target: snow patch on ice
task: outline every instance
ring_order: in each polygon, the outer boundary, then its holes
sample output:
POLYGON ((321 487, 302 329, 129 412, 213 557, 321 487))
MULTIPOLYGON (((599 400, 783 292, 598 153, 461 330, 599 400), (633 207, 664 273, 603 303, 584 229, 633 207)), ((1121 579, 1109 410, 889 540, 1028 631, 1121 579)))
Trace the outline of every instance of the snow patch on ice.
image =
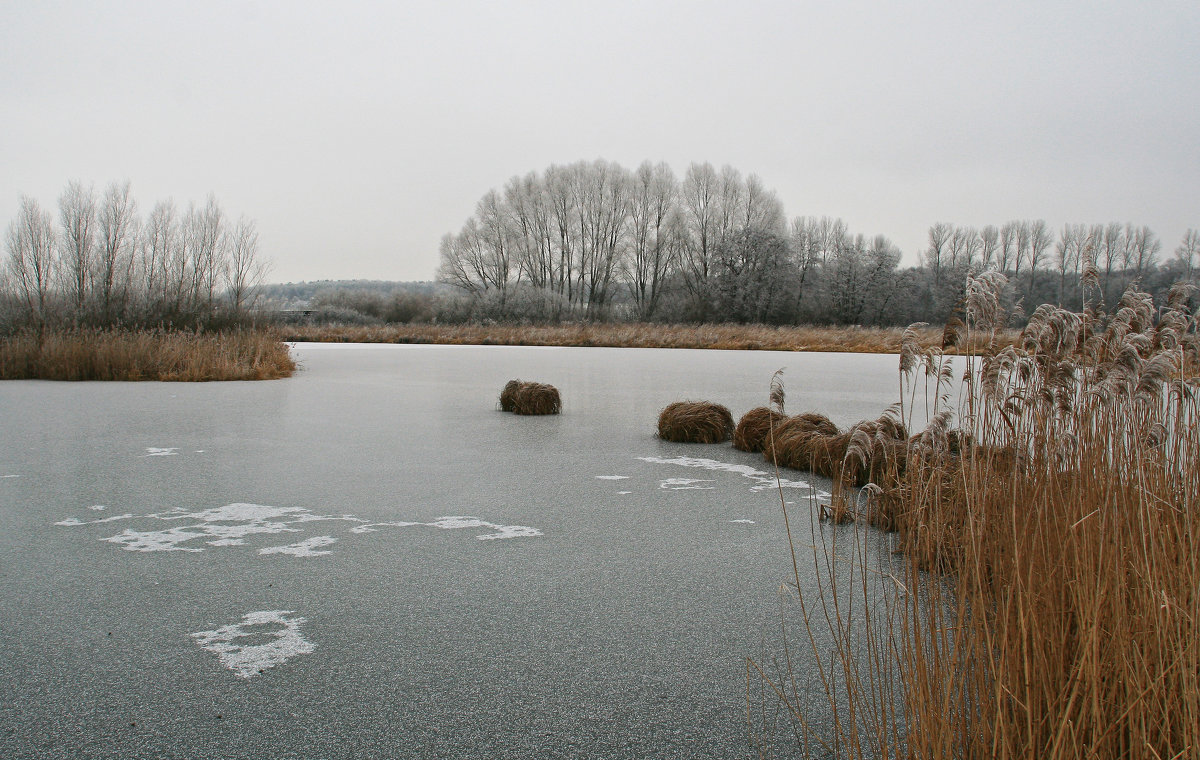
POLYGON ((631 491, 620 491, 619 490, 618 495, 628 495, 632 493, 631 491))
POLYGON ((630 476, 622 475, 597 475, 595 479, 608 480, 619 480, 628 479, 630 476))
MULTIPOLYGON (((668 464, 691 468, 734 473, 755 481, 750 490, 755 492, 778 487, 816 491, 809 482, 779 478, 777 483, 775 475, 746 465, 734 464, 710 459, 695 457, 680 456, 671 458, 655 457, 637 457, 641 461, 659 464, 668 464)), ((819 497, 828 495, 818 491, 815 495, 819 497)))
POLYGON ((226 625, 211 631, 203 631, 190 634, 203 649, 217 654, 222 665, 241 678, 248 679, 299 655, 308 654, 315 650, 316 645, 304 639, 300 632, 300 626, 308 621, 303 617, 288 617, 293 611, 275 610, 250 612, 244 615, 240 623, 226 625), (274 639, 262 644, 238 643, 238 639, 245 639, 264 635, 250 627, 271 624, 283 626, 267 633, 274 639))
POLYGON ((14 474, 6 474, 4 475, 0 475, 0 479, 16 478, 20 477, 20 475, 14 474))
POLYGON ((130 513, 120 515, 112 516, 105 518, 84 521, 77 518, 70 518, 54 523, 57 526, 76 526, 94 524, 105 523, 134 518, 136 516, 130 513))
POLYGON ((106 509, 106 505, 93 505, 88 507, 89 510, 98 511, 102 511, 106 509))
POLYGON ((316 536, 291 545, 266 547, 259 550, 259 555, 274 554, 285 554, 300 557, 306 557, 326 555, 332 551, 316 551, 317 547, 327 546, 335 543, 338 539, 328 536, 316 536))
MULTIPOLYGON (((419 526, 446 529, 477 529, 479 541, 544 535, 539 529, 527 526, 495 524, 470 516, 446 516, 431 522, 400 521, 370 522, 350 514, 330 515, 317 514, 303 507, 279 507, 247 503, 235 503, 201 511, 173 510, 168 512, 136 515, 130 513, 91 520, 83 520, 73 517, 59 521, 54 525, 71 527, 134 519, 178 523, 160 530, 137 530, 129 527, 120 534, 99 539, 122 546, 127 551, 150 552, 166 551, 202 553, 208 547, 244 546, 250 537, 305 532, 304 524, 318 522, 347 522, 355 524, 348 531, 353 534, 377 532, 382 528, 400 528, 419 526)), ((259 555, 283 554, 301 557, 323 556, 332 552, 318 549, 335 543, 337 539, 327 535, 308 538, 293 544, 260 548, 259 555)))
POLYGON ((174 456, 179 454, 179 447, 146 447, 144 457, 167 456, 174 456))
POLYGON ((735 519, 727 521, 731 523, 746 524, 755 524, 755 521, 748 519, 735 519))
POLYGON ((696 485, 702 483, 710 483, 716 481, 706 479, 668 478, 660 482, 660 488, 670 490, 713 490, 713 486, 696 485))

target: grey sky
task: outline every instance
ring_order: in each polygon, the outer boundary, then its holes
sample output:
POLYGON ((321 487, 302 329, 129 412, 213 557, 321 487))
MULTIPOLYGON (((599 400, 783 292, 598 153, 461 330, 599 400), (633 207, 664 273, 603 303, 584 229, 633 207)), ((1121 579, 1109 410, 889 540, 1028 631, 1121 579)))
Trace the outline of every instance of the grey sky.
POLYGON ((1200 226, 1200 8, 1196 2, 624 2, 400 2, 396 3, 56 2, 9 0, 0 32, 0 226, 14 217, 22 191, 51 208, 69 179, 103 185, 128 178, 144 213, 158 199, 201 202, 212 191, 227 211, 258 220, 263 254, 274 262, 270 281, 332 278, 432 279, 441 235, 458 229, 487 189, 548 164, 605 158, 634 169, 643 159, 669 162, 680 176, 692 160, 731 165, 776 189, 789 215, 840 215, 854 232, 888 235, 912 264, 931 223, 998 224, 1013 218, 1044 218, 1048 223, 1128 221, 1153 227, 1169 256, 1187 228, 1200 226))

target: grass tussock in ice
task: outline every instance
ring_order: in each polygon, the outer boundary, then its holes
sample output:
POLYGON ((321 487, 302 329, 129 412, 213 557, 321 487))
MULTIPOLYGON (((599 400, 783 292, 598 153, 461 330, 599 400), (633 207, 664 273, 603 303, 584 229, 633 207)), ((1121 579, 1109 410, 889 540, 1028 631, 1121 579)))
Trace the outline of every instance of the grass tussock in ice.
POLYGON ((701 443, 719 443, 730 439, 735 427, 732 416, 728 408, 722 405, 705 401, 683 401, 670 404, 661 411, 658 419, 657 432, 661 439, 674 442, 701 443))

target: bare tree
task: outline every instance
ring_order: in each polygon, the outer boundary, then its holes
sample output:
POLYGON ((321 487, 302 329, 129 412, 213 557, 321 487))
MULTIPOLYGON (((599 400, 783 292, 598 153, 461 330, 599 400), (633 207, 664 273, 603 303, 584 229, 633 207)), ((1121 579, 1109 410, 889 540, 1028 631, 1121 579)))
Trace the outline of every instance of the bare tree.
POLYGON ((188 260, 181 244, 174 203, 168 200, 156 204, 147 218, 141 238, 141 279, 145 298, 150 307, 177 313, 182 306, 181 299, 189 288, 188 260))
POLYGON ((1161 250, 1162 245, 1156 234, 1147 226, 1141 226, 1132 230, 1131 243, 1133 264, 1138 276, 1142 276, 1154 266, 1158 254, 1161 250))
POLYGON ((55 275, 55 232, 52 216, 47 212, 43 211, 35 199, 22 195, 20 207, 17 217, 7 228, 6 241, 8 253, 8 271, 20 299, 25 305, 34 324, 40 327, 44 326, 48 313, 51 291, 55 275))
POLYGON ((101 319, 106 324, 111 324, 121 318, 127 304, 129 287, 133 269, 135 244, 139 233, 136 202, 130 194, 130 182, 112 183, 105 192, 98 213, 99 224, 97 270, 95 276, 98 303, 101 319))
POLYGON ((1104 227, 1098 250, 1098 258, 1103 260, 1105 273, 1103 287, 1105 304, 1109 302, 1110 294, 1110 283, 1113 270, 1120 261, 1124 247, 1122 227, 1119 223, 1111 222, 1104 227))
POLYGON ((1002 226, 999 233, 999 245, 997 263, 997 270, 1002 273, 1006 273, 1017 266, 1020 222, 1010 221, 1002 226))
POLYGON ((83 314, 93 273, 96 250, 97 220, 97 204, 94 189, 86 188, 78 181, 71 181, 59 199, 60 222, 61 232, 59 237, 62 274, 67 297, 75 311, 77 320, 83 314))
POLYGON ((1030 276, 1029 295, 1033 298, 1036 273, 1047 251, 1053 243, 1053 234, 1044 220, 1038 219, 1029 224, 1029 256, 1030 276))
POLYGON ((247 309, 252 307, 259 287, 266 274, 267 267, 258 257, 259 238, 255 223, 242 216, 230 234, 228 263, 224 270, 227 291, 234 317, 241 317, 247 309))
POLYGON ((1185 279, 1191 279, 1196 271, 1198 258, 1200 258, 1200 231, 1189 228, 1185 234, 1180 244, 1175 251, 1176 256, 1182 265, 1185 279))
POLYGON ((995 264, 999 250, 998 242, 999 236, 999 229, 993 225, 987 225, 980 230, 980 266, 982 270, 987 270, 992 269, 995 264))
POLYGON ((935 286, 940 284, 941 274, 943 265, 947 263, 949 242, 953 232, 951 224, 940 222, 931 226, 928 231, 928 246, 923 256, 925 265, 933 272, 935 286))
POLYGON ((657 308, 665 282, 677 264, 678 246, 671 244, 676 227, 672 223, 672 216, 675 211, 678 193, 678 183, 669 165, 662 163, 653 166, 647 161, 640 165, 634 176, 630 209, 631 254, 629 258, 627 276, 640 319, 650 319, 657 308))
POLYGON ((710 286, 710 277, 714 268, 715 252, 718 243, 719 219, 719 186, 717 174, 710 163, 696 164, 689 165, 682 184, 681 193, 682 206, 688 238, 685 250, 683 273, 686 284, 698 306, 702 317, 706 315, 710 286))

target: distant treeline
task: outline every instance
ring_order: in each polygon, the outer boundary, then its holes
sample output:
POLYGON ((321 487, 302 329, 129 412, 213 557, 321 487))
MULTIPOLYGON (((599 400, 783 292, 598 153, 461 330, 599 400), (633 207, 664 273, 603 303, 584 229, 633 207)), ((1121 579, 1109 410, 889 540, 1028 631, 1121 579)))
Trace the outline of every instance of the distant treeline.
POLYGON ((211 195, 204 205, 191 204, 182 211, 170 200, 158 202, 143 219, 127 183, 111 183, 101 195, 77 182, 70 182, 58 200, 58 214, 43 209, 36 199, 22 195, 19 211, 6 230, 6 258, 0 272, 0 334, 23 328, 133 327, 204 328, 242 322, 250 313, 266 268, 258 254, 258 236, 254 222, 243 217, 233 222, 211 195))
POLYGON ((1077 308, 1084 304, 1081 282, 1090 284, 1089 303, 1111 307, 1133 281, 1162 300, 1171 282, 1194 278, 1200 252, 1200 234, 1190 229, 1169 258, 1152 229, 1132 224, 1067 225, 1052 231, 1043 220, 1021 220, 979 228, 933 224, 919 266, 900 270, 901 251, 886 237, 852 233, 840 218, 786 217, 781 201, 754 175, 746 177, 728 165, 718 171, 710 164, 691 164, 680 182, 668 165, 643 163, 635 172, 602 160, 559 166, 513 178, 500 190, 486 192, 458 234, 446 234, 441 243, 439 281, 456 286, 468 299, 468 318, 528 321, 584 319, 684 322, 732 322, 898 325, 919 321, 944 322, 961 300, 967 274, 993 270, 1005 273, 1013 285, 1008 297, 1029 313, 1041 302, 1077 308))

